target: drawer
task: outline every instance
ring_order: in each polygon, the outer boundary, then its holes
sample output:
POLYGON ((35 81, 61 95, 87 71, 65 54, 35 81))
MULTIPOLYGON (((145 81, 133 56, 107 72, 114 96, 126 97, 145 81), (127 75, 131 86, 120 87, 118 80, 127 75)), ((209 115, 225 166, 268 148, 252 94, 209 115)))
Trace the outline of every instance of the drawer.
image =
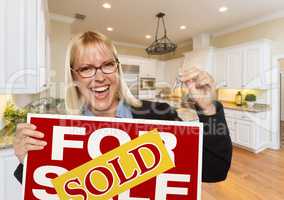
POLYGON ((236 119, 247 120, 251 121, 256 119, 256 114, 252 112, 236 111, 235 112, 234 116, 236 119))
POLYGON ((224 109, 225 117, 229 117, 234 118, 235 115, 234 114, 235 111, 230 109, 224 109))

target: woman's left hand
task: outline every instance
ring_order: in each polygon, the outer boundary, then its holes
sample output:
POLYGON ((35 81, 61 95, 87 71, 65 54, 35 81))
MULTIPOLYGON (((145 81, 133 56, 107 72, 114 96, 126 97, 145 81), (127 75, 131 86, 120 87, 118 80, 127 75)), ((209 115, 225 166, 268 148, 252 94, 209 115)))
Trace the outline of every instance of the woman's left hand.
POLYGON ((214 115, 216 112, 216 108, 213 102, 215 95, 215 82, 211 75, 207 72, 196 67, 192 67, 194 68, 186 69, 181 69, 179 74, 180 76, 180 80, 187 86, 189 95, 192 100, 199 105, 203 112, 203 114, 208 115, 214 115))

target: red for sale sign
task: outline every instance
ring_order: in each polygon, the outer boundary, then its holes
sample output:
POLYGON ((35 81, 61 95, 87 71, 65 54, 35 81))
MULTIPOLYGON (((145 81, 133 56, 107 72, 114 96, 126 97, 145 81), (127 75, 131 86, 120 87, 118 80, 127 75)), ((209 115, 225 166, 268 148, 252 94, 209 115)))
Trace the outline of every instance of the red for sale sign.
MULTIPOLYGON (((110 118, 60 115, 50 115, 28 114, 28 122, 37 126, 37 131, 44 132, 44 140, 48 143, 43 150, 29 152, 24 164, 23 195, 23 200, 32 200, 36 199, 49 200, 66 199, 58 195, 52 182, 68 173, 74 171, 80 174, 80 168, 77 166, 83 166, 87 163, 93 163, 100 164, 104 158, 104 161, 121 153, 121 150, 136 147, 130 151, 134 155, 129 155, 132 160, 139 159, 143 162, 142 151, 148 158, 148 165, 142 162, 143 165, 139 164, 140 170, 142 166, 146 175, 151 168, 149 164, 151 160, 155 162, 149 155, 154 152, 160 157, 158 146, 165 149, 165 156, 169 156, 169 160, 168 165, 174 164, 153 178, 152 177, 143 182, 141 178, 139 184, 123 192, 112 198, 114 200, 196 200, 200 199, 201 186, 202 146, 202 124, 195 122, 184 122, 153 120, 110 118), (153 129, 156 134, 152 134, 146 135, 149 131, 153 133, 153 129), (152 141, 153 144, 147 144, 147 141, 152 141), (156 140, 158 145, 153 145, 156 140), (161 143, 158 142, 161 137, 161 143), (156 137, 158 133, 160 137, 156 137), (142 150, 138 148, 145 148, 142 150)), ((132 164, 125 162, 127 167, 123 166, 123 160, 119 161, 119 157, 108 162, 115 167, 117 173, 124 174, 124 181, 128 179, 134 181, 136 177, 128 175, 135 169, 131 169, 132 164), (123 173, 123 168, 125 172, 128 176, 123 173)), ((84 193, 85 188, 81 187, 79 180, 75 179, 68 189, 77 195, 68 199, 89 199, 84 193)), ((103 174, 102 166, 97 167, 101 174, 96 176, 103 180, 108 180, 106 175, 109 173, 110 177, 116 177, 110 172, 103 174)), ((96 188, 93 182, 89 181, 88 185, 94 190, 101 192, 104 188, 96 188)), ((112 186, 109 182, 105 182, 109 190, 112 186)), ((136 170, 137 178, 139 175, 136 170)))

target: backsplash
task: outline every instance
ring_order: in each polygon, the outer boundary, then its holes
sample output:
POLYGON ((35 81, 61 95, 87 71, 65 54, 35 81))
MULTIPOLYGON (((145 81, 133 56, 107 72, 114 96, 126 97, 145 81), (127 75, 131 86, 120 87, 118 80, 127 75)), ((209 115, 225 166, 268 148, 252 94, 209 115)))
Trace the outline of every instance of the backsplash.
POLYGON ((217 93, 218 100, 222 101, 226 101, 233 102, 235 101, 235 95, 236 95, 238 91, 240 91, 244 99, 247 94, 252 94, 256 95, 256 103, 260 103, 265 104, 267 103, 266 94, 267 91, 266 90, 256 89, 219 89, 218 88, 217 93))

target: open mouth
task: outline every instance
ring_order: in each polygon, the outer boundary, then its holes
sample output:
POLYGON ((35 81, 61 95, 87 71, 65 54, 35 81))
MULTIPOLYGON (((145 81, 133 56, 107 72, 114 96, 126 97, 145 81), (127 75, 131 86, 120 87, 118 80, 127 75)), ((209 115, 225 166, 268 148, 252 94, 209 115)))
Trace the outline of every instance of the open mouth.
POLYGON ((94 87, 90 88, 91 92, 94 93, 95 97, 95 98, 99 99, 103 99, 104 98, 109 94, 110 86, 111 85, 104 85, 106 86, 94 87))

